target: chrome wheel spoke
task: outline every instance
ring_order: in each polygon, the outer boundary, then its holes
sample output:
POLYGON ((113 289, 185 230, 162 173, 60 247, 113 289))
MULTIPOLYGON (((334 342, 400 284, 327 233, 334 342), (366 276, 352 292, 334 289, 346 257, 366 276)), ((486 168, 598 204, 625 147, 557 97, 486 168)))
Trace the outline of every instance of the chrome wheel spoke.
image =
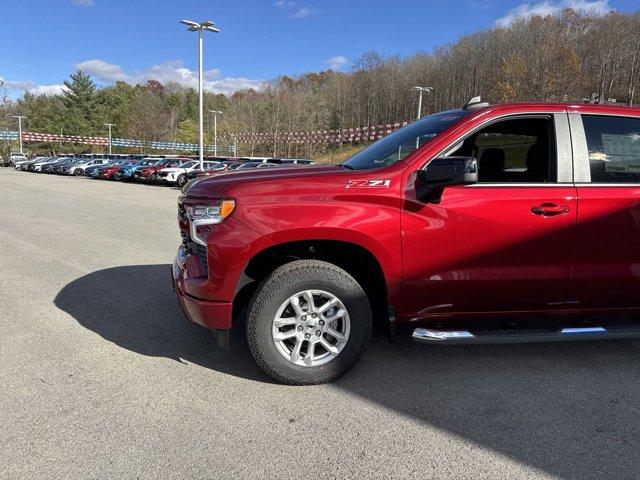
POLYGON ((339 304, 341 302, 336 298, 334 297, 321 306, 318 310, 318 312, 322 313, 322 314, 329 309, 339 304))
POLYGON ((320 342, 325 349, 330 353, 334 355, 336 355, 340 352, 337 347, 331 344, 326 338, 322 337, 320 341, 320 342))
POLYGON ((336 329, 329 328, 326 332, 340 342, 346 340, 346 337, 341 333, 335 330, 336 329))
POLYGON ((293 338, 297 335, 295 329, 284 332, 278 332, 274 335, 274 339, 278 341, 282 341, 293 338))
POLYGON ((297 316, 303 315, 305 312, 303 311, 299 301, 299 295, 295 295, 291 297, 290 296, 289 300, 297 316))
POLYGON ((308 366, 312 366, 313 362, 315 347, 315 342, 308 342, 307 352, 304 358, 304 363, 308 366))
POLYGON ((291 362, 296 363, 300 360, 300 352, 302 344, 302 340, 298 338, 296 338, 296 340, 290 354, 290 358, 291 362))
POLYGON ((325 316, 325 321, 329 323, 339 319, 343 317, 346 313, 346 310, 339 308, 335 313, 329 316, 325 316))
POLYGON ((315 310, 315 307, 312 293, 309 291, 304 291, 302 295, 305 300, 307 304, 307 313, 309 313, 315 310))
POLYGON ((293 325, 297 322, 295 317, 289 317, 287 318, 278 318, 274 319, 274 326, 278 328, 283 327, 281 326, 293 325))

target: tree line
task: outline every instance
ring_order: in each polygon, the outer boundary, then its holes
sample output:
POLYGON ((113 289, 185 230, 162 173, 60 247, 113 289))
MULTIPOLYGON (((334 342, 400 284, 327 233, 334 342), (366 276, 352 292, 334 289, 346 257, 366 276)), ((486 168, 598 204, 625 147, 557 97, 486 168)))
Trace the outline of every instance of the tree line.
MULTIPOLYGON (((591 17, 566 9, 561 15, 520 19, 505 27, 482 30, 429 52, 420 52, 408 57, 396 56, 384 57, 369 51, 354 62, 348 72, 326 71, 295 76, 284 76, 266 83, 260 90, 244 90, 228 95, 205 93, 205 112, 210 109, 224 111, 218 122, 221 144, 229 141, 229 133, 270 133, 269 140, 248 140, 238 145, 241 155, 314 156, 335 147, 320 143, 287 143, 285 132, 345 129, 411 120, 416 116, 417 94, 410 89, 417 85, 434 87, 423 99, 423 114, 461 106, 472 96, 479 95, 491 102, 539 101, 614 102, 637 106, 640 86, 640 13, 629 14, 613 12, 601 17, 591 17)), ((27 92, 18 101, 10 101, 0 87, 0 130, 16 129, 11 123, 11 115, 26 115, 28 131, 76 135, 106 136, 105 123, 115 123, 114 136, 153 141, 197 142, 197 91, 174 83, 165 85, 153 80, 143 85, 130 85, 122 81, 100 89, 86 73, 77 71, 65 83, 67 90, 61 95, 34 95, 27 92)), ((205 142, 212 143, 212 119, 207 118, 205 142)), ((37 150, 56 150, 57 144, 34 145, 37 150)), ((64 150, 86 151, 88 146, 65 145, 64 150)))

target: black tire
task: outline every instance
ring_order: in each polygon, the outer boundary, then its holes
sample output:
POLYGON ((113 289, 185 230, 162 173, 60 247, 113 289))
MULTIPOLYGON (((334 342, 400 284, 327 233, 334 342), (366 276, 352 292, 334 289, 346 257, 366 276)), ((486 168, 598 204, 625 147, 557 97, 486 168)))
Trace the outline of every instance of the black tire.
POLYGON ((187 182, 187 181, 184 174, 181 174, 177 179, 177 181, 176 182, 178 187, 182 188, 187 182))
POLYGON ((78 168, 79 169, 74 170, 74 175, 77 176, 82 176, 84 175, 84 171, 82 169, 78 168))
POLYGON ((247 337, 250 350, 259 367, 269 376, 280 383, 295 385, 307 385, 331 382, 344 374, 355 365, 371 336, 372 326, 372 315, 369 302, 363 290, 353 277, 339 267, 327 262, 315 260, 298 260, 279 267, 259 284, 247 308, 247 337), (302 291, 311 289, 322 290, 335 296, 344 304, 350 319, 350 331, 347 342, 340 353, 326 364, 315 366, 302 366, 293 363, 282 355, 278 350, 272 336, 273 319, 280 306, 291 296, 302 291))
POLYGON ((118 172, 114 172, 112 175, 112 179, 115 181, 120 181, 122 178, 122 174, 118 172))
POLYGON ((158 183, 158 175, 157 173, 153 173, 150 177, 150 183, 154 183, 154 184, 158 183))

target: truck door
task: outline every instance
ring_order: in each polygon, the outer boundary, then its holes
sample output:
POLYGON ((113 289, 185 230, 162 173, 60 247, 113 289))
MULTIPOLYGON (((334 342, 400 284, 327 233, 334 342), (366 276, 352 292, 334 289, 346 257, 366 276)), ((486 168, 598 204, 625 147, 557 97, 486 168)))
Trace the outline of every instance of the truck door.
POLYGON ((576 190, 572 182, 570 139, 566 113, 511 116, 491 122, 467 134, 441 155, 473 156, 478 160, 479 180, 477 184, 445 188, 439 204, 420 203, 409 187, 402 215, 404 286, 405 301, 408 311, 416 319, 484 312, 516 312, 566 308, 568 302, 577 215, 576 190))
POLYGON ((569 113, 573 141, 575 174, 579 205, 578 214, 576 253, 574 272, 575 286, 573 293, 580 308, 591 309, 640 308, 640 115, 632 116, 626 110, 626 116, 569 113))

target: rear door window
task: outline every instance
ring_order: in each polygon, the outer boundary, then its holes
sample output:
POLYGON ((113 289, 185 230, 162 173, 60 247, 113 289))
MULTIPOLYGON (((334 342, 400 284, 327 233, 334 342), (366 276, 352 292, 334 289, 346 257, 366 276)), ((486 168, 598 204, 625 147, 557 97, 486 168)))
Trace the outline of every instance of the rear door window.
POLYGON ((583 115, 582 118, 586 137, 592 183, 640 183, 640 118, 592 115, 583 115))

